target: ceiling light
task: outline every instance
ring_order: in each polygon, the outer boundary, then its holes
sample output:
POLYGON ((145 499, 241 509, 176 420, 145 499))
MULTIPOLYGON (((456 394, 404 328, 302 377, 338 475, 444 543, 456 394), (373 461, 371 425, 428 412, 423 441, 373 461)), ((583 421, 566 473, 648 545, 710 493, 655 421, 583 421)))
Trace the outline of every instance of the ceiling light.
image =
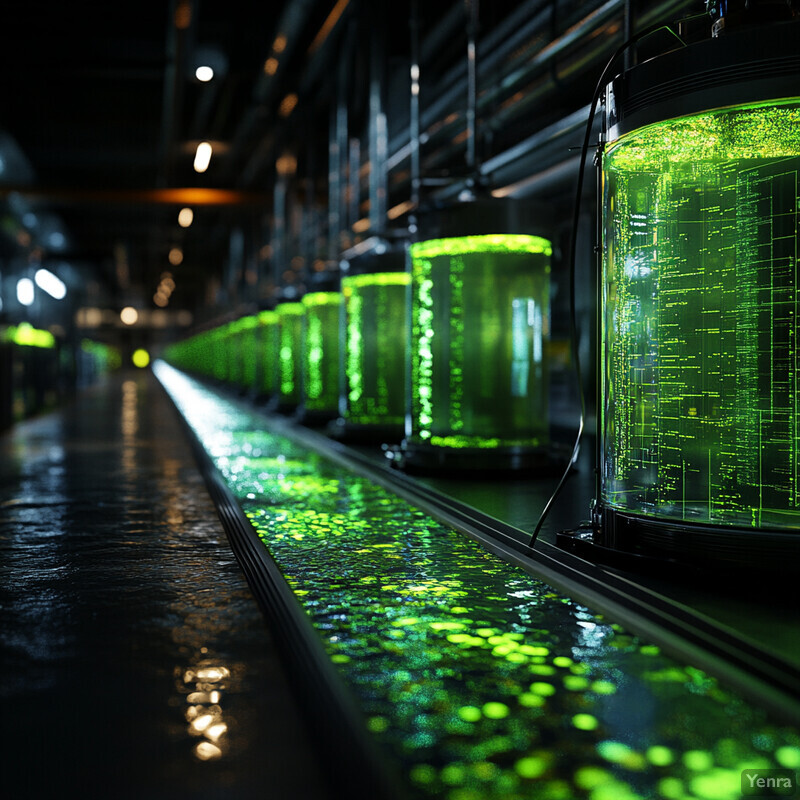
POLYGON ((180 226, 185 228, 189 227, 192 223, 193 219, 193 212, 191 208, 186 207, 181 209, 178 216, 178 222, 180 226))
POLYGON ((44 268, 41 268, 36 271, 34 278, 37 285, 48 294, 55 299, 60 300, 66 296, 67 291, 66 286, 55 274, 44 268))
POLYGON ((196 68, 195 72, 195 76, 199 81, 204 82, 208 82, 212 80, 214 76, 214 71, 212 67, 207 65, 201 65, 196 68))
POLYGON ((197 147, 193 166, 196 172, 200 173, 205 172, 209 165, 212 152, 212 145, 208 142, 200 142, 197 147))
POLYGON ((126 325, 134 325, 138 320, 139 315, 137 310, 134 308, 129 306, 122 309, 120 313, 120 320, 126 325))
POLYGON ((17 283, 16 291, 18 300, 21 305, 28 306, 32 305, 34 298, 34 283, 28 278, 22 278, 17 283))

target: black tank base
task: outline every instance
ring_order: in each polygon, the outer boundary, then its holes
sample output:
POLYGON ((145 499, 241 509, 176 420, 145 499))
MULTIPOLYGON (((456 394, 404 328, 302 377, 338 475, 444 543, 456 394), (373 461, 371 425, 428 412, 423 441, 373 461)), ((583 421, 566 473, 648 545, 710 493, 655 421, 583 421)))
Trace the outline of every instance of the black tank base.
POLYGON ((571 456, 571 448, 555 444, 545 447, 453 448, 437 447, 411 442, 405 439, 398 445, 384 447, 385 455, 393 467, 409 473, 431 474, 447 472, 458 473, 460 477, 486 478, 500 474, 523 474, 536 477, 550 475, 565 469, 571 456))
POLYGON ((401 441, 405 433, 404 424, 372 424, 354 423, 343 418, 339 417, 328 425, 326 432, 330 437, 343 443, 372 445, 380 445, 386 443, 395 443, 401 441))
POLYGON ((782 533, 778 531, 717 526, 660 520, 604 508, 597 516, 596 524, 583 523, 574 530, 558 532, 556 542, 559 547, 589 561, 625 569, 633 568, 638 571, 675 572, 686 574, 702 574, 705 581, 714 575, 729 577, 734 574, 756 580, 768 576, 800 574, 800 533, 782 533))

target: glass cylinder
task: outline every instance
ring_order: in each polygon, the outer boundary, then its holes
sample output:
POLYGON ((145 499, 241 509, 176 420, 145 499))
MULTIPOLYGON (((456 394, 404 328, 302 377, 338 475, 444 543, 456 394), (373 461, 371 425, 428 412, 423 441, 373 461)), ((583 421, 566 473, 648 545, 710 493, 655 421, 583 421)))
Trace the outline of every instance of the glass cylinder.
POLYGON ((800 201, 800 98, 723 107, 657 122, 624 133, 608 145, 603 161, 602 390, 602 459, 600 498, 605 508, 656 520, 790 531, 800 528, 800 405, 797 388, 800 366, 797 332, 800 307, 798 208, 800 201))
POLYGON ((259 375, 260 356, 259 320, 256 314, 241 318, 239 325, 240 379, 239 385, 246 391, 251 391, 255 389, 259 375))
POLYGON ((340 354, 340 318, 343 298, 341 292, 311 292, 303 296, 302 303, 305 313, 303 353, 303 410, 310 416, 324 416, 332 419, 338 414, 340 354))
POLYGON ((345 423, 383 431, 395 429, 402 435, 405 418, 407 391, 407 372, 406 363, 409 333, 409 290, 411 275, 405 272, 384 272, 346 276, 342 278, 342 291, 345 303, 344 312, 345 377, 342 396, 342 415, 345 423))
POLYGON ((279 316, 276 311, 266 310, 258 313, 259 363, 259 374, 257 380, 258 393, 262 398, 270 399, 278 393, 280 370, 279 349, 279 316))
POLYGON ((539 236, 492 234, 428 240, 411 244, 411 408, 409 445, 456 451, 543 448, 549 442, 547 352, 549 332, 549 283, 551 243, 539 236))
POLYGON ((301 302, 286 302, 278 305, 275 310, 278 316, 279 364, 278 409, 285 411, 296 410, 302 402, 303 394, 302 344, 305 307, 301 302))

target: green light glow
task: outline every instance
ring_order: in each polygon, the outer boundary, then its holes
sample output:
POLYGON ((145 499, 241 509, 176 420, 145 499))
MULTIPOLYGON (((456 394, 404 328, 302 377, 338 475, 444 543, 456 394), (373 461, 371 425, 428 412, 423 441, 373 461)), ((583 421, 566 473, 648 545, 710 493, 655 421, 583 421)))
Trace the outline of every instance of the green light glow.
POLYGON ((335 414, 338 410, 340 387, 339 382, 340 318, 343 299, 341 292, 315 292, 303 296, 302 303, 305 309, 305 318, 303 356, 304 406, 306 410, 335 414))
POLYGON ((549 334, 549 280, 551 244, 541 237, 516 235, 471 236, 414 243, 410 247, 412 269, 411 396, 412 442, 453 449, 546 445, 549 437, 547 364, 546 359, 549 334))
POLYGON ((158 362, 155 372, 194 431, 291 589, 362 711, 367 731, 407 784, 410 794, 434 798, 609 800, 658 797, 727 800, 732 781, 747 765, 774 768, 800 759, 800 730, 772 723, 761 709, 694 667, 674 661, 651 643, 641 640, 439 522, 387 490, 270 431, 267 420, 158 362))
POLYGON ((258 316, 260 327, 259 339, 260 343, 259 357, 260 361, 259 376, 257 384, 262 395, 269 397, 273 396, 278 391, 280 367, 279 360, 279 315, 274 311, 261 311, 258 316))
POLYGON ((238 344, 240 351, 240 378, 239 385, 247 389, 255 388, 258 378, 258 368, 260 357, 260 346, 259 327, 260 323, 257 315, 250 315, 240 319, 239 323, 238 344))
POLYGON ((133 364, 138 368, 146 368, 150 363, 150 356, 147 350, 139 348, 134 351, 131 358, 133 364))
POLYGON ((20 346, 27 346, 47 349, 51 349, 55 348, 56 342, 55 337, 49 331, 35 328, 28 322, 23 322, 16 326, 11 326, 6 329, 5 334, 6 340, 20 346))
POLYGON ((94 361, 95 367, 99 373, 104 373, 110 370, 116 369, 121 366, 121 355, 119 349, 106 344, 88 339, 83 339, 81 342, 81 351, 91 357, 94 361))
POLYGON ((795 338, 800 310, 798 271, 800 189, 800 99, 721 109, 641 128, 609 145, 604 161, 604 210, 602 427, 603 439, 602 501, 609 507, 664 519, 789 531, 800 529, 800 408, 796 383, 800 380, 800 352, 795 338))
POLYGON ((279 319, 279 397, 281 402, 290 405, 299 405, 302 399, 302 362, 301 353, 305 308, 302 303, 282 303, 275 308, 279 319))
POLYGON ((408 290, 412 277, 406 273, 375 273, 342 277, 342 290, 345 300, 345 420, 362 425, 402 425, 405 413, 406 389, 406 362, 409 331, 409 303, 408 290))

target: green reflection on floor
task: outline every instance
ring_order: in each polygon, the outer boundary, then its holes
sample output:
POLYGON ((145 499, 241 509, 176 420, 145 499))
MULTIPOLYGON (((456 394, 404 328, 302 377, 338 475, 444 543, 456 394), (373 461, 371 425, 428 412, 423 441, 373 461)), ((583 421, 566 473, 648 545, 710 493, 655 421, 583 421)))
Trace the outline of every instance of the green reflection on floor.
POLYGON ((265 421, 160 363, 155 370, 205 447, 310 618, 337 667, 360 700, 368 729, 395 759, 417 793, 456 800, 532 798, 610 800, 637 798, 739 800, 742 769, 800 765, 800 736, 796 730, 771 724, 765 714, 700 670, 667 658, 660 650, 503 561, 386 490, 332 464, 315 453, 262 429, 265 421))

